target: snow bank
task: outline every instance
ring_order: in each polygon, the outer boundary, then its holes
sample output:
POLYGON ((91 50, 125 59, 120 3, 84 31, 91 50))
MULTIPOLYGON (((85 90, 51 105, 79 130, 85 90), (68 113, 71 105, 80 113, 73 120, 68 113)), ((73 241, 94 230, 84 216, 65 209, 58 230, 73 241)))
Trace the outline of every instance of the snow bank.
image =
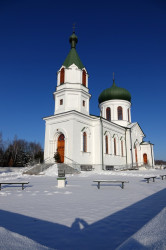
POLYGON ((133 250, 142 249, 153 249, 157 250, 166 249, 166 219, 165 221, 166 215, 166 208, 164 208, 159 214, 148 223, 140 230, 119 247, 118 250, 122 250, 135 249, 133 250))
POLYGON ((5 228, 0 227, 0 249, 7 250, 11 250, 15 249, 20 250, 31 250, 29 249, 38 250, 46 250, 51 249, 37 243, 32 240, 18 234, 5 229, 5 228))
POLYGON ((47 170, 43 171, 44 175, 47 176, 57 176, 58 175, 58 171, 57 164, 54 164, 54 165, 48 168, 47 170))

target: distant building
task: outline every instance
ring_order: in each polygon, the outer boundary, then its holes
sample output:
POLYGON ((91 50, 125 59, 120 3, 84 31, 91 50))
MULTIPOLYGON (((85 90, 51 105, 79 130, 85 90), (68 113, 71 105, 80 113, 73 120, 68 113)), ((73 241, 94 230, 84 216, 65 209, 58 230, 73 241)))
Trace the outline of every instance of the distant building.
POLYGON ((114 78, 111 87, 102 91, 98 99, 100 110, 100 116, 89 115, 89 101, 91 97, 88 86, 88 75, 87 70, 82 63, 76 51, 77 37, 74 32, 69 39, 71 46, 70 51, 63 64, 57 74, 57 87, 54 93, 55 105, 55 111, 53 116, 45 117, 44 119, 46 123, 45 132, 45 141, 44 156, 46 161, 53 161, 54 152, 59 152, 61 161, 68 164, 76 163, 82 165, 92 165, 96 169, 106 169, 112 166, 140 166, 146 164, 153 167, 154 161, 153 144, 142 141, 145 136, 141 128, 137 122, 131 123, 131 95, 126 89, 116 86, 114 78))

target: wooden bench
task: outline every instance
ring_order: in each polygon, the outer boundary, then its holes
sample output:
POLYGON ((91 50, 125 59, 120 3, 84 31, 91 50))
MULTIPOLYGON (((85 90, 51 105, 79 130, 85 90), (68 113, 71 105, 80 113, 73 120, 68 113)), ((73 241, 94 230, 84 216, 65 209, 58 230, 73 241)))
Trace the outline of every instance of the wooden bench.
POLYGON ((2 184, 7 185, 16 185, 21 184, 22 186, 22 190, 24 190, 24 186, 25 184, 29 184, 29 182, 0 182, 0 189, 1 191, 1 186, 2 184))
POLYGON ((122 187, 121 185, 122 189, 124 189, 124 183, 129 183, 129 181, 125 181, 115 180, 95 180, 92 182, 97 182, 98 184, 97 186, 99 190, 100 188, 100 183, 122 183, 122 187))
POLYGON ((153 179, 153 182, 155 182, 155 178, 158 176, 152 176, 154 177, 149 177, 143 178, 147 180, 147 183, 149 183, 149 180, 152 179, 153 179))
POLYGON ((166 180, 166 175, 160 175, 163 181, 164 177, 165 177, 166 180))

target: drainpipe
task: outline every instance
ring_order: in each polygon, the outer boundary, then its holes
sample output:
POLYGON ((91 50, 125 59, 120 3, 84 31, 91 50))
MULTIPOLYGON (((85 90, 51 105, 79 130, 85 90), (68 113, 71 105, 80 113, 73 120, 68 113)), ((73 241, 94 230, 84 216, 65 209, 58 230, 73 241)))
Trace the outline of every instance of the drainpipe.
POLYGON ((103 151, 103 128, 102 117, 100 117, 101 129, 101 149, 102 153, 101 151, 102 155, 102 170, 104 170, 104 164, 103 151))
POLYGON ((132 140, 131 131, 131 127, 130 129, 130 141, 131 145, 129 146, 131 146, 130 151, 131 149, 131 155, 132 165, 132 169, 133 167, 133 157, 132 144, 132 140))
MULTIPOLYGON (((152 148, 152 144, 150 144, 151 149, 151 153, 152 163, 152 168, 153 166, 153 159, 152 148)), ((150 142, 149 141, 149 143, 150 143, 150 142)))
POLYGON ((127 148, 126 135, 127 129, 125 129, 125 143, 126 155, 126 166, 127 164, 127 148))

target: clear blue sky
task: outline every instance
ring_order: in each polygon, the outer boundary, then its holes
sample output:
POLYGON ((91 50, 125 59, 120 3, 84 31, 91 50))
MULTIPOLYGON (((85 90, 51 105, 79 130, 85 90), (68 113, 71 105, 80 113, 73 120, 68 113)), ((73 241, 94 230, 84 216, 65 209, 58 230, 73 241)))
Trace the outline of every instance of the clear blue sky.
POLYGON ((52 93, 56 90, 56 71, 60 68, 70 49, 69 38, 72 32, 72 24, 76 22, 76 34, 78 38, 77 51, 89 74, 89 86, 92 97, 90 103, 90 114, 99 115, 98 102, 98 97, 102 90, 112 85, 112 72, 115 72, 116 84, 129 90, 132 96, 132 122, 138 121, 146 136, 145 140, 154 142, 155 159, 161 159, 166 160, 166 64, 166 0, 135 0, 85 1, 27 0, 0 0, 0 84, 1 88, 0 95, 0 129, 4 140, 11 139, 16 135, 21 139, 39 142, 44 145, 45 124, 42 118, 54 114, 54 102, 52 93))

